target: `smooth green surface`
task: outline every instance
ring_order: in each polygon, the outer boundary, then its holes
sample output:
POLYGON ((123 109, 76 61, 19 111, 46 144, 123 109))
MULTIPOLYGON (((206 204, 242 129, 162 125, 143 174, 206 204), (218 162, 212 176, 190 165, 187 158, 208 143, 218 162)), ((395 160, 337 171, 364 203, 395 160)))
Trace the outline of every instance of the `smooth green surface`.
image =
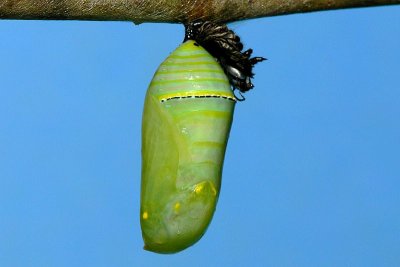
POLYGON ((189 41, 178 48, 162 63, 155 75, 147 92, 143 116, 142 143, 142 161, 141 223, 145 249, 161 253, 173 253, 185 249, 200 239, 206 230, 212 218, 218 198, 221 182, 222 168, 227 140, 231 125, 234 106, 234 101, 216 96, 233 97, 228 81, 218 63, 202 48, 189 41), (190 96, 215 96, 210 98, 195 98, 190 96), (161 100, 172 97, 182 97, 177 99, 161 100))

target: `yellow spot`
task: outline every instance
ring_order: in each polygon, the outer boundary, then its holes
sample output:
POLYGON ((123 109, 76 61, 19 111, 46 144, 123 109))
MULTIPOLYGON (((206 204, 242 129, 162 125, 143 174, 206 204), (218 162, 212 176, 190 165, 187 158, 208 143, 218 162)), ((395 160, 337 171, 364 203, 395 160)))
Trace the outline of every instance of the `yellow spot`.
POLYGON ((218 193, 213 183, 209 181, 205 181, 198 184, 194 187, 194 192, 197 194, 201 194, 208 184, 210 188, 209 191, 207 189, 207 193, 212 193, 215 197, 218 193))
POLYGON ((174 206, 174 210, 177 214, 179 212, 181 205, 178 201, 177 204, 176 202, 174 206))
POLYGON ((196 194, 200 194, 204 187, 204 183, 201 183, 197 185, 194 190, 196 194))
POLYGON ((148 212, 146 211, 147 212, 143 212, 142 217, 144 220, 148 219, 148 212))

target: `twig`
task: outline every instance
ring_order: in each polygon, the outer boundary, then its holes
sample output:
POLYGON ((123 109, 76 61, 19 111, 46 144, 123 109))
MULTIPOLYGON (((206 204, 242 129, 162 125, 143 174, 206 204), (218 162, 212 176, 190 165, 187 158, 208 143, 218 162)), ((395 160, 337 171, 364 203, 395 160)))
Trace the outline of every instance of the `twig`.
POLYGON ((246 19, 316 11, 358 7, 364 7, 385 5, 400 4, 400 0, 245 0, 125 0, 0 0, 0 19, 26 19, 49 20, 97 20, 132 21, 136 23, 149 22, 161 22, 178 23, 198 19, 227 22, 246 19))

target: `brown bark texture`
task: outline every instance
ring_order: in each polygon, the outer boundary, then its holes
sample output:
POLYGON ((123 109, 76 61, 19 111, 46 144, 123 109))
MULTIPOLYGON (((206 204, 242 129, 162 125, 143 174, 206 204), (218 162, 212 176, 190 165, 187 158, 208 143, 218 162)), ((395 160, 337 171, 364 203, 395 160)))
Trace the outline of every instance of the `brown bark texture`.
POLYGON ((360 7, 400 4, 400 0, 245 0, 124 0, 0 0, 0 19, 24 19, 47 20, 87 20, 110 21, 132 21, 138 24, 144 22, 155 22, 182 23, 199 19, 220 22, 229 22, 246 19, 316 11, 360 7))

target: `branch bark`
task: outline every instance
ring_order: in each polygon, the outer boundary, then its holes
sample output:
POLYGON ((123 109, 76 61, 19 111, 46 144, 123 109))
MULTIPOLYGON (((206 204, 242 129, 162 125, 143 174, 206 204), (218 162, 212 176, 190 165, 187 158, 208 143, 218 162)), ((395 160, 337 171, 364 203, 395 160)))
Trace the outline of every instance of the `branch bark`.
POLYGON ((230 22, 245 19, 326 10, 360 7, 400 4, 400 0, 0 0, 0 19, 28 19, 51 20, 94 20, 132 21, 136 23, 149 22, 159 22, 180 23, 196 19, 210 20, 221 22, 230 22))

